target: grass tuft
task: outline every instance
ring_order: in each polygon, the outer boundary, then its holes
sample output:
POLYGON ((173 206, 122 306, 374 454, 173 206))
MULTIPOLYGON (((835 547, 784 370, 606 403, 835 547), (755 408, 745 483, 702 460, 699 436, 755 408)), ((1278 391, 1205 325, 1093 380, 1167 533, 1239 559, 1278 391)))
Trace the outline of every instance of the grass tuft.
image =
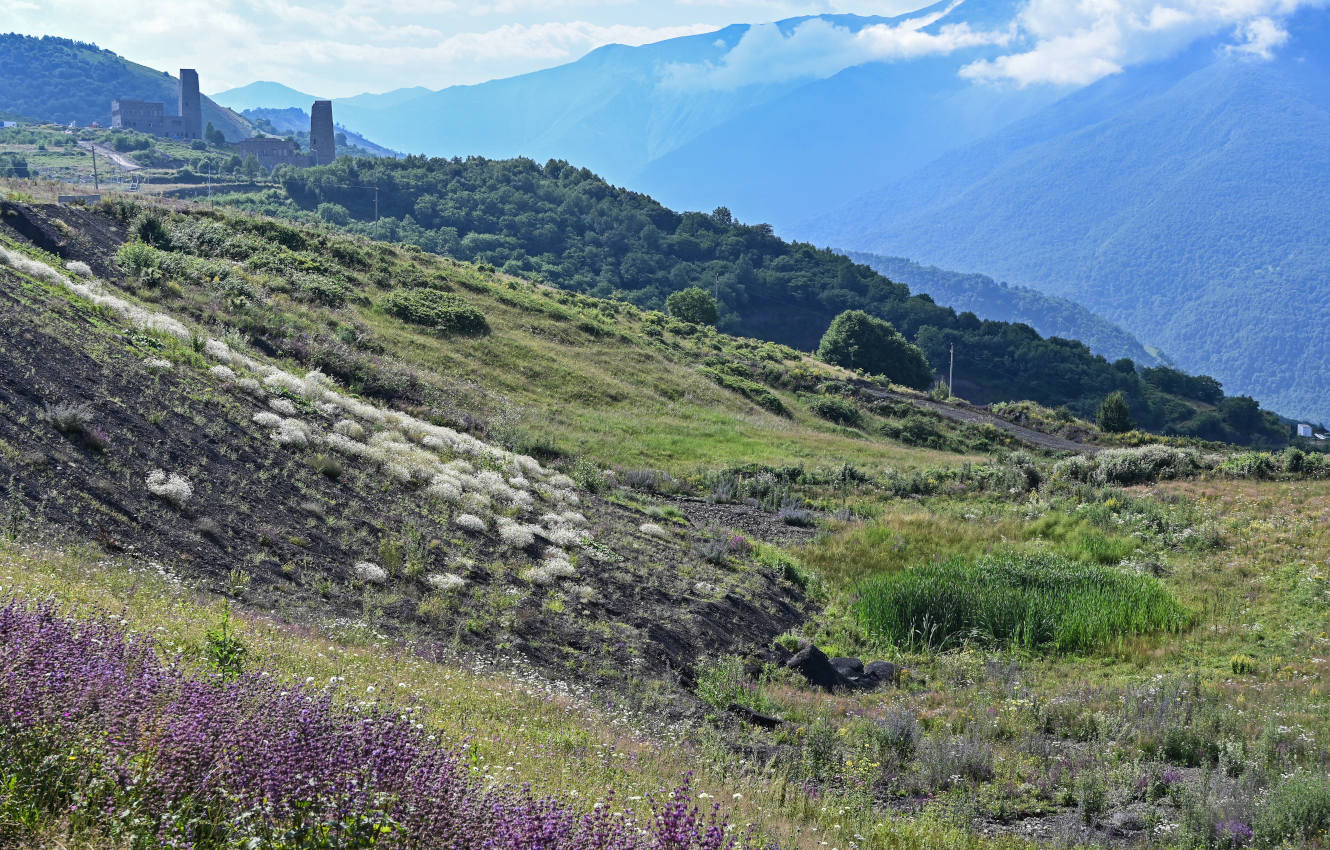
POLYGON ((1118 638, 1184 629, 1192 617, 1155 578, 1102 566, 1077 563, 1054 555, 1023 555, 1009 554, 970 560, 958 558, 870 578, 858 585, 855 608, 865 627, 898 645, 948 650, 972 641, 989 646, 1074 653, 1100 650, 1118 638))

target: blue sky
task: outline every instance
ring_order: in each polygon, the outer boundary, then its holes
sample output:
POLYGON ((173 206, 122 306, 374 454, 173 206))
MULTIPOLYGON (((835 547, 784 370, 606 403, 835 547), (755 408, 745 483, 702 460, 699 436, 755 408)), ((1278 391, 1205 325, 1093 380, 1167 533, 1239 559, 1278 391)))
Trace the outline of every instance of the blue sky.
MULTIPOLYGON (((405 0, 0 0, 0 30, 59 35, 95 43, 158 69, 198 68, 204 92, 213 93, 258 80, 273 80, 324 98, 419 85, 434 89, 519 74, 572 61, 604 43, 640 44, 715 29, 731 23, 762 23, 798 15, 832 12, 895 15, 925 6, 926 0, 405 0)), ((1001 46, 1006 54, 965 67, 961 73, 979 83, 1082 85, 1133 64, 1163 57, 1201 36, 1230 35, 1234 52, 1267 59, 1288 40, 1283 21, 1301 6, 1326 6, 1330 0, 1025 0, 1016 19, 1004 27, 973 30, 962 22, 934 33, 921 31, 922 19, 855 32, 814 22, 789 35, 759 26, 717 65, 676 70, 670 82, 690 86, 737 86, 781 75, 826 75, 862 62, 897 61, 984 44, 1001 46)))
POLYGON ((482 0, 129 0, 0 0, 0 30, 59 35, 93 42, 154 68, 198 67, 204 91, 214 92, 260 79, 275 80, 319 96, 338 96, 417 85, 435 88, 513 75, 568 62, 605 43, 646 43, 674 36, 711 30, 730 23, 774 20, 800 14, 839 11, 879 14, 909 10, 914 0, 812 0, 651 0, 482 0))

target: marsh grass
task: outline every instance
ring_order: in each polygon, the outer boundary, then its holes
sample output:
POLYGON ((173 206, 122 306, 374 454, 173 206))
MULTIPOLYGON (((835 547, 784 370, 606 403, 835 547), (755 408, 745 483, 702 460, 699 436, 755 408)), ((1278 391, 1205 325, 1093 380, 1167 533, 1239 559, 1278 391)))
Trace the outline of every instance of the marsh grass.
POLYGON ((855 610, 867 628, 900 646, 951 649, 971 641, 991 646, 1075 653, 1102 649, 1122 637, 1184 629, 1192 617, 1162 585, 1152 577, 1071 561, 1055 555, 1002 555, 972 560, 960 558, 877 576, 858 585, 855 610))

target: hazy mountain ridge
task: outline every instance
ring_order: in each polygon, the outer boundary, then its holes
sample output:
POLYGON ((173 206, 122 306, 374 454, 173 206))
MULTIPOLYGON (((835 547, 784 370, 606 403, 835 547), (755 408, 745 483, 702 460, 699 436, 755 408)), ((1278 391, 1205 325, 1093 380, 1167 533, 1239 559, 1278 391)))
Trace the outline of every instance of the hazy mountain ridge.
POLYGON ((950 271, 920 264, 907 259, 846 250, 846 255, 856 262, 867 265, 893 280, 906 284, 914 291, 926 293, 938 303, 960 311, 969 311, 993 320, 1028 324, 1044 335, 1080 340, 1098 354, 1113 360, 1126 357, 1143 366, 1168 365, 1170 360, 1160 352, 1152 352, 1131 334, 1072 300, 1050 295, 1028 287, 1014 286, 981 274, 950 271))
POLYGON ((1309 10, 1293 19, 1291 42, 1273 62, 1259 62, 1223 53, 1215 42, 1198 45, 1181 56, 1106 79, 985 140, 973 144, 800 230, 803 235, 876 252, 902 254, 945 267, 975 268, 1078 301, 1171 353, 1184 368, 1212 372, 1232 391, 1254 394, 1290 414, 1326 419, 1330 337, 1324 329, 1330 301, 1325 231, 1316 225, 1330 217, 1330 101, 1324 81, 1330 73, 1330 14, 1309 10))

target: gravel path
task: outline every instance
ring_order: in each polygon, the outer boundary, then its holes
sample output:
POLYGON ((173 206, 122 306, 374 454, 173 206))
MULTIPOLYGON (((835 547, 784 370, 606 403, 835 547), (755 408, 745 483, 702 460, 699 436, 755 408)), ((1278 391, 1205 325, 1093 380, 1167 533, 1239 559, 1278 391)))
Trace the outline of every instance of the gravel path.
POLYGON ((906 403, 927 409, 951 420, 977 425, 989 425, 1011 434, 1023 442, 1053 451, 1064 451, 1087 454, 1100 452, 1100 447, 1075 442, 1071 440, 1037 431, 1001 418, 979 408, 967 405, 941 403, 928 399, 922 399, 860 384, 859 388, 865 395, 880 399, 906 403))

